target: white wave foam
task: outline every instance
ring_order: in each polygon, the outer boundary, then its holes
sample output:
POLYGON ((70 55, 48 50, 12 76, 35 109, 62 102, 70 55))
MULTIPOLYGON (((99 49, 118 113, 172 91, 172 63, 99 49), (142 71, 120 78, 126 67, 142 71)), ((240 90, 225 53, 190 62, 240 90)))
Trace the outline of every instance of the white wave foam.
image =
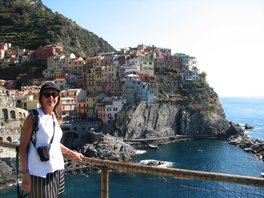
POLYGON ((136 155, 140 155, 146 153, 148 151, 144 150, 136 150, 136 155))
POLYGON ((262 127, 256 127, 252 130, 263 130, 264 128, 262 127))
POLYGON ((148 160, 142 160, 138 163, 144 165, 146 165, 155 166, 167 168, 169 167, 173 167, 175 163, 173 162, 167 161, 163 161, 151 159, 146 159, 148 160))

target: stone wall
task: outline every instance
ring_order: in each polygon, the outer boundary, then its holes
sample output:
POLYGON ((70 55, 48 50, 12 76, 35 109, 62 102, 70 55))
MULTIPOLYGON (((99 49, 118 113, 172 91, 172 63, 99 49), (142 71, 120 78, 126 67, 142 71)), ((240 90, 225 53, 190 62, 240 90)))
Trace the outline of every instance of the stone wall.
POLYGON ((12 121, 21 119, 25 119, 27 117, 28 113, 28 111, 21 108, 7 106, 3 105, 3 107, 1 104, 0 111, 0 117, 1 121, 12 121))

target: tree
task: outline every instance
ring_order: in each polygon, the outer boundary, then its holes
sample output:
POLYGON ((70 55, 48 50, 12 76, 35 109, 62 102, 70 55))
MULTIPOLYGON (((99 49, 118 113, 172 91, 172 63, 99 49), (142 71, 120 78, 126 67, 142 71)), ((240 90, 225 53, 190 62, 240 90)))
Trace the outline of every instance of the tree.
POLYGON ((209 86, 206 80, 206 76, 207 76, 206 72, 202 72, 199 76, 200 78, 200 82, 202 87, 206 87, 209 86))
POLYGON ((206 80, 206 76, 207 76, 206 72, 202 72, 200 75, 200 78, 202 78, 206 80))

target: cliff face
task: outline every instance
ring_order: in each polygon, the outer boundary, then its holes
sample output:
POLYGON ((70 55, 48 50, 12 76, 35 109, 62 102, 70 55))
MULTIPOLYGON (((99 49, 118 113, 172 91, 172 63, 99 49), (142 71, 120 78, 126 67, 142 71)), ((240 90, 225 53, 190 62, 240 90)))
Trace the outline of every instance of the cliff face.
POLYGON ((165 100, 160 100, 153 104, 146 104, 146 102, 140 102, 139 104, 131 106, 126 106, 119 115, 116 124, 120 136, 127 138, 145 138, 162 137, 178 135, 186 135, 195 136, 199 135, 204 136, 210 135, 211 136, 227 136, 231 134, 242 133, 242 130, 233 126, 233 124, 228 122, 225 118, 224 112, 218 98, 217 94, 210 88, 206 88, 194 91, 183 92, 176 97, 165 100))

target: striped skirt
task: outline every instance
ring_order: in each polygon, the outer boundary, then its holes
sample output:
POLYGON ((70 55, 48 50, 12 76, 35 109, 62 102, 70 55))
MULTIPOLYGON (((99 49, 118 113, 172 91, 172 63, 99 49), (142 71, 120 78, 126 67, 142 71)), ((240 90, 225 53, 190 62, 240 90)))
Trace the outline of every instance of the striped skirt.
POLYGON ((47 178, 44 178, 36 176, 31 175, 31 191, 29 195, 30 198, 57 198, 60 196, 61 196, 64 191, 64 170, 59 170, 52 173, 48 173, 46 177, 47 178))

